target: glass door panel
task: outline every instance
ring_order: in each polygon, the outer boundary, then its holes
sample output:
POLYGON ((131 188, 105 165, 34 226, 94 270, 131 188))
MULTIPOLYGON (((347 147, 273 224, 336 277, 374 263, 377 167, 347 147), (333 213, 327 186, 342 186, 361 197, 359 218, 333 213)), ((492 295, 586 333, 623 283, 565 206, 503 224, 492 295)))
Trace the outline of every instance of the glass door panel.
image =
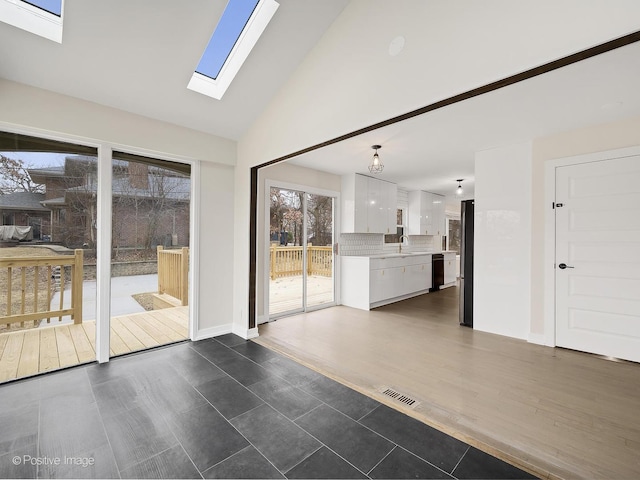
POLYGON ((0 231, 0 383, 89 362, 95 361, 96 321, 95 257, 97 213, 96 195, 97 181, 95 174, 97 163, 96 150, 85 147, 0 132, 0 152, 0 193, 2 197, 0 231))
POLYGON ((188 289, 190 206, 190 177, 189 166, 117 152, 113 152, 112 209, 111 300, 110 354, 114 356, 188 339, 188 289))
POLYGON ((304 252, 304 245, 305 239, 303 226, 304 220, 304 193, 280 188, 272 187, 270 191, 270 236, 269 259, 269 316, 288 314, 304 310, 304 271, 306 262, 304 252))
POLYGON ((315 307, 326 304, 334 303, 334 269, 333 252, 334 234, 333 221, 334 201, 332 197, 306 193, 306 228, 307 236, 306 255, 307 259, 306 282, 306 308, 315 307))

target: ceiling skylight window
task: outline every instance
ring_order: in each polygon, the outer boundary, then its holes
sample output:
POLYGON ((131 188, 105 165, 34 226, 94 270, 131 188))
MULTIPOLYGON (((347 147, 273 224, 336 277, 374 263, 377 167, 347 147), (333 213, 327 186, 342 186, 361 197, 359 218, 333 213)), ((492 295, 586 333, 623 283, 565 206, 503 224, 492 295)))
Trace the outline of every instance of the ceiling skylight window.
POLYGON ((229 0, 221 18, 188 85, 189 89, 220 100, 280 5, 273 0, 229 0))
POLYGON ((0 21, 4 22, 29 32, 62 44, 62 33, 63 25, 62 16, 64 7, 63 4, 64 0, 0 0, 0 21))

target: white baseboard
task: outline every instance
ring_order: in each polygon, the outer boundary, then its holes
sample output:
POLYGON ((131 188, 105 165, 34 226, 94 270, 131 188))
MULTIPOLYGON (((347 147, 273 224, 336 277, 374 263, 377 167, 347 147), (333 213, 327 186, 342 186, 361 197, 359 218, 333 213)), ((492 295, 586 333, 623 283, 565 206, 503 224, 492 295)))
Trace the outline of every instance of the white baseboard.
POLYGON ((546 346, 554 347, 555 346, 551 340, 546 335, 542 334, 529 333, 529 335, 527 341, 530 343, 546 346))
POLYGON ((214 337, 230 333, 232 333, 232 328, 233 324, 229 323, 231 324, 227 324, 219 326, 202 329, 197 332, 193 340, 196 341, 214 337))
POLYGON ((247 340, 258 337, 259 336, 258 332, 258 328, 256 327, 249 329, 233 325, 231 334, 233 333, 247 340))
POLYGON ((267 315, 258 315, 257 320, 258 325, 265 323, 267 323, 269 320, 269 316, 267 315))

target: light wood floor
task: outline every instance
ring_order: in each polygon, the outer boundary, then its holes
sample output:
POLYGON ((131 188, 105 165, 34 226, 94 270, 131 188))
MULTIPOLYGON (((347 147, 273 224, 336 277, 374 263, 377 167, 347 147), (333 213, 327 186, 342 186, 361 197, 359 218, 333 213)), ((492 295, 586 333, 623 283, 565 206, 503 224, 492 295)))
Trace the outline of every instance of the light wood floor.
MULTIPOLYGON (((66 324, 13 332, 0 335, 0 382, 25 377, 39 373, 88 362, 95 360, 95 320, 77 324, 66 324)), ((111 318, 110 347, 110 355, 115 356, 186 339, 188 338, 188 306, 163 309, 111 318)))
POLYGON ((457 287, 449 289, 379 308, 369 312, 340 306, 285 318, 260 326, 257 342, 281 352, 380 401, 544 478, 640 479, 640 364, 609 361, 589 354, 540 346, 459 326, 457 314, 457 287), (416 408, 408 408, 381 394, 380 390, 387 385, 420 401, 416 408))

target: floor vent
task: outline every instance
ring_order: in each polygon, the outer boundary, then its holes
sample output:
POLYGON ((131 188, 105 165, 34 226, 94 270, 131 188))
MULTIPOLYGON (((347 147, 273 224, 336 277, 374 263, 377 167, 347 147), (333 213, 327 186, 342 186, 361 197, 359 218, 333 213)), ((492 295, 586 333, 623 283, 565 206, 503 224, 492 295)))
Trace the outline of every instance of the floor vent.
POLYGON ((415 407, 418 403, 416 400, 406 395, 396 391, 390 388, 381 388, 381 393, 399 402, 408 406, 415 407))

